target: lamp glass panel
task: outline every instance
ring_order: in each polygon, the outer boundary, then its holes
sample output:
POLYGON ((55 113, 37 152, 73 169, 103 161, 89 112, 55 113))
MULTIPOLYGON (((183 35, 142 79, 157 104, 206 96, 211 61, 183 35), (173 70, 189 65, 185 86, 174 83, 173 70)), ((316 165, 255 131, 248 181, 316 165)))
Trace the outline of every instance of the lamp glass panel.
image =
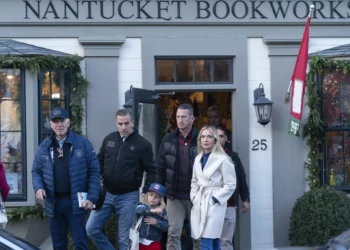
POLYGON ((258 122, 260 118, 259 111, 259 106, 253 106, 255 107, 255 111, 258 122))

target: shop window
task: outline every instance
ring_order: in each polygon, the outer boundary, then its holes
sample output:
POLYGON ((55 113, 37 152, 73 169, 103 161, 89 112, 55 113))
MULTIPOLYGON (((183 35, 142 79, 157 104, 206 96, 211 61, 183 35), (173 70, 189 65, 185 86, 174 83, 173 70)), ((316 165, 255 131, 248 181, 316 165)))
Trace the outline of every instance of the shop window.
POLYGON ((174 84, 172 83, 185 84, 187 83, 192 84, 206 84, 204 83, 213 84, 228 84, 233 83, 233 63, 232 58, 179 58, 175 59, 163 58, 156 58, 156 71, 157 76, 156 78, 157 84, 174 84))
POLYGON ((26 166, 25 143, 25 115, 24 73, 19 69, 0 69, 0 103, 1 107, 0 112, 1 119, 0 121, 1 129, 0 133, 1 139, 1 161, 5 169, 7 181, 10 187, 10 191, 9 200, 26 200, 26 168, 22 166, 26 166))
POLYGON ((324 73, 322 78, 321 103, 323 111, 323 120, 325 135, 325 143, 323 148, 324 156, 324 184, 329 185, 333 185, 341 189, 350 189, 350 73, 343 74, 343 71, 333 70, 329 70, 324 73))
POLYGON ((48 137, 52 132, 50 124, 50 119, 49 117, 51 109, 58 107, 66 108, 68 110, 70 98, 70 91, 69 76, 68 71, 64 70, 42 70, 41 72, 39 92, 40 100, 39 99, 40 110, 39 114, 40 118, 39 120, 40 126, 39 141, 41 141, 48 137))

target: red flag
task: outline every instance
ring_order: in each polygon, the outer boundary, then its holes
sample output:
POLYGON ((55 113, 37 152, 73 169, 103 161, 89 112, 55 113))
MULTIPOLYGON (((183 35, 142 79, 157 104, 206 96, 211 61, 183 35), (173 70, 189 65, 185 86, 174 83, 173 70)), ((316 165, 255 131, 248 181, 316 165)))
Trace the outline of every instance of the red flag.
POLYGON ((296 135, 294 136, 299 136, 300 122, 301 122, 304 99, 304 96, 306 84, 306 74, 308 59, 309 34, 309 28, 311 19, 310 15, 307 20, 303 36, 298 55, 294 69, 291 79, 291 88, 292 94, 290 110, 291 119, 290 122, 289 133, 296 135))

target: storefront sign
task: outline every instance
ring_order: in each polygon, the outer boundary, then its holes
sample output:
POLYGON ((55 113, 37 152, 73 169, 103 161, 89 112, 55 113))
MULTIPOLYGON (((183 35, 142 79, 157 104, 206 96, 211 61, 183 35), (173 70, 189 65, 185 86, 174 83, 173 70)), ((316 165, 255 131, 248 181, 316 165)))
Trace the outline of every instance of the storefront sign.
POLYGON ((292 0, 287 1, 275 0, 265 1, 221 0, 110 0, 2 0, 0 4, 3 13, 0 18, 0 23, 7 22, 65 22, 143 22, 155 23, 162 22, 170 23, 175 22, 216 22, 220 23, 229 22, 241 23, 250 22, 248 23, 274 22, 278 21, 285 22, 294 22, 298 21, 302 22, 308 15, 309 11, 309 5, 314 4, 315 8, 313 15, 314 21, 325 21, 342 22, 350 20, 350 1, 304 1, 300 0, 296 1, 292 0))

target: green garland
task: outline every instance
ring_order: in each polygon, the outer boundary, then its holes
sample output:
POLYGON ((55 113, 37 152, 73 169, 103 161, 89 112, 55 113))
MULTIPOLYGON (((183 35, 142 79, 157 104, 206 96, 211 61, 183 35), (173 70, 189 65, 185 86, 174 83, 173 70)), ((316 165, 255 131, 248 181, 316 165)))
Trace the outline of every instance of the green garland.
POLYGON ((341 70, 345 75, 350 69, 350 62, 346 61, 334 60, 316 56, 309 61, 309 72, 307 76, 307 104, 310 110, 306 121, 303 127, 303 136, 306 142, 309 147, 308 160, 306 163, 306 167, 308 168, 309 172, 307 179, 310 189, 313 189, 321 187, 319 176, 321 171, 320 162, 323 158, 323 154, 321 151, 321 147, 324 141, 323 122, 321 118, 320 102, 320 98, 317 93, 317 75, 322 75, 325 70, 341 70))
MULTIPOLYGON (((80 66, 80 62, 82 58, 76 55, 71 56, 59 57, 49 56, 51 55, 24 57, 18 56, 0 55, 0 68, 19 68, 23 69, 25 68, 29 69, 32 74, 39 74, 41 69, 51 70, 60 69, 70 69, 70 78, 71 82, 70 86, 71 94, 71 101, 69 105, 71 113, 71 124, 70 126, 73 131, 78 134, 83 134, 81 129, 84 112, 83 101, 87 94, 88 81, 83 76, 80 66)), ((44 218, 45 215, 43 205, 39 204, 32 207, 25 207, 8 209, 7 214, 9 221, 14 222, 29 218, 44 218)))
POLYGON ((45 214, 44 207, 42 204, 38 203, 34 206, 30 207, 11 208, 7 210, 7 216, 9 221, 12 222, 16 222, 31 218, 32 219, 43 219, 45 218, 45 214))
POLYGON ((76 55, 60 57, 50 56, 50 55, 27 57, 14 56, 4 55, 0 55, 0 68, 28 68, 32 74, 39 73, 41 69, 48 69, 52 70, 59 69, 69 69, 71 74, 71 86, 70 84, 71 91, 71 95, 70 110, 72 115, 71 120, 71 128, 74 132, 78 134, 82 134, 81 127, 84 113, 83 100, 86 96, 87 92, 88 82, 82 75, 82 72, 80 66, 80 62, 82 58, 76 55))

